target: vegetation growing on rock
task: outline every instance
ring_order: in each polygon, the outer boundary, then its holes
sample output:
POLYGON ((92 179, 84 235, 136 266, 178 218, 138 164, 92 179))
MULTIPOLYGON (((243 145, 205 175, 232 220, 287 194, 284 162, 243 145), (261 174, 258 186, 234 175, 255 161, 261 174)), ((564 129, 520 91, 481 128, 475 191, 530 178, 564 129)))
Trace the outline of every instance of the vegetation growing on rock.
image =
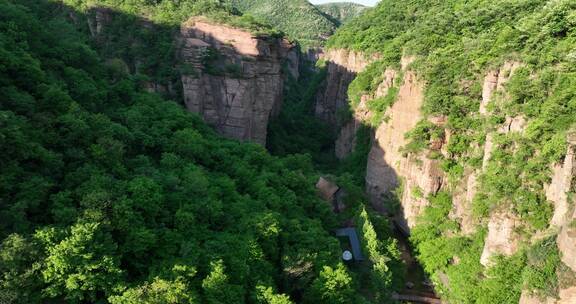
MULTIPOLYGON (((564 267, 558 260, 554 241, 537 242, 531 238, 540 233, 555 233, 550 224, 553 208, 544 191, 544 185, 550 182, 552 164, 560 163, 565 156, 567 131, 576 127, 576 96, 574 54, 576 47, 576 4, 572 1, 510 0, 488 1, 383 1, 378 6, 344 26, 327 43, 328 47, 358 50, 379 54, 381 59, 359 74, 348 90, 353 108, 363 95, 373 95, 387 68, 399 69, 401 57, 416 57, 410 67, 427 84, 423 109, 425 117, 408 136, 411 141, 405 148, 407 156, 427 152, 435 139, 444 138, 444 127, 450 135, 443 155, 435 152, 434 157, 442 160, 442 167, 450 181, 446 191, 454 191, 471 172, 480 172, 478 191, 473 201, 476 220, 476 233, 469 235, 461 233, 459 223, 450 220, 451 194, 445 191, 429 198, 430 205, 422 215, 412 237, 421 262, 436 281, 445 298, 456 303, 517 303, 523 289, 539 295, 558 295, 555 273, 564 267), (509 257, 496 257, 494 265, 486 270, 479 262, 484 242, 486 225, 492 213, 499 210, 509 210, 521 220, 520 237, 522 244, 517 254, 509 257), (487 113, 479 113, 484 77, 491 71, 499 71, 504 64, 520 66, 513 71, 503 72, 503 77, 511 78, 490 99, 487 113), (525 127, 514 130, 499 131, 514 119, 526 121, 525 127), (447 117, 447 125, 440 128, 427 120, 433 117, 447 117), (487 134, 491 135, 491 154, 486 156, 481 148, 487 140, 487 134), (547 251, 548 258, 535 264, 530 256, 547 251)), ((390 102, 382 99, 367 101, 377 113, 385 113, 390 102)))
MULTIPOLYGON (((122 46, 123 36, 138 35, 139 39, 150 38, 148 48, 162 47, 163 52, 145 54, 159 67, 163 61, 155 56, 169 55, 171 44, 154 36, 167 27, 149 28, 138 17, 149 13, 149 21, 177 11, 158 9, 174 1, 74 1, 0 0, 0 203, 0 302, 23 303, 65 302, 72 303, 293 303, 361 303, 367 300, 359 282, 367 274, 357 274, 340 263, 341 246, 331 232, 340 221, 318 197, 314 186, 317 176, 309 157, 304 155, 272 156, 260 146, 227 140, 218 136, 195 115, 188 113, 181 105, 141 89, 147 79, 141 70, 130 70, 123 58, 141 58, 125 45, 115 50, 109 49, 110 45, 90 36, 85 24, 90 5, 105 4, 123 17, 106 32, 120 30, 121 24, 133 26, 126 32, 115 32, 109 37, 115 46, 122 46)), ((350 184, 349 213, 359 212, 364 197, 350 184)), ((383 258, 378 263, 379 276, 393 277, 394 265, 383 258)), ((380 254, 394 259, 394 246, 379 249, 380 254)), ((380 235, 381 240, 391 244, 388 235, 380 235)), ((169 75, 174 72, 169 65, 166 70, 169 75)), ((367 226, 369 219, 365 213, 363 220, 367 226)), ((197 5, 193 0, 181 4, 197 5)))
POLYGON ((349 2, 337 2, 333 3, 320 4, 316 6, 323 12, 336 20, 339 25, 344 24, 354 18, 358 16, 368 8, 360 4, 349 2))

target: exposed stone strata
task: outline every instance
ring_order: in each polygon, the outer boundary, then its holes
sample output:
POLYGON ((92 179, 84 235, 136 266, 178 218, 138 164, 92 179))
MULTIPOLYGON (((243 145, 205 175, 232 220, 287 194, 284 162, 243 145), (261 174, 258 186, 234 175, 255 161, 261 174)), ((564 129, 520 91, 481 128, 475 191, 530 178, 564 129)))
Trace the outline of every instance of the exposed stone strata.
POLYGON ((377 88, 373 96, 365 95, 361 97, 360 103, 354 110, 353 116, 351 121, 347 123, 341 128, 335 143, 335 154, 338 159, 343 159, 349 155, 354 151, 356 144, 356 134, 362 125, 366 125, 371 116, 371 114, 367 107, 370 102, 375 98, 386 96, 389 89, 393 87, 397 72, 392 69, 387 69, 384 73, 383 80, 377 88))
POLYGON ((480 114, 484 115, 488 114, 488 105, 492 100, 493 94, 497 91, 503 89, 505 84, 510 78, 516 69, 522 65, 518 62, 510 61, 505 63, 502 67, 496 70, 489 71, 486 75, 484 79, 482 94, 482 99, 479 110, 480 114))
POLYGON ((476 231, 476 224, 477 224, 472 212, 472 201, 476 193, 478 175, 477 171, 474 171, 465 175, 464 182, 457 186, 453 193, 453 208, 450 214, 450 218, 459 221, 461 232, 465 235, 470 235, 476 231))
POLYGON ((113 10, 103 7, 96 7, 91 10, 89 15, 87 19, 89 29, 92 37, 97 37, 102 34, 106 25, 107 25, 112 21, 113 17, 113 10))
POLYGON ((517 232, 517 228, 521 227, 521 220, 510 210, 498 210, 491 215, 488 225, 488 234, 486 238, 484 248, 481 256, 480 263, 485 266, 490 264, 490 258, 496 254, 500 254, 505 256, 509 256, 515 253, 519 249, 520 238, 517 232))
MULTIPOLYGON (((512 132, 517 132, 521 133, 525 128, 527 123, 524 117, 520 116, 516 117, 507 117, 505 123, 498 128, 497 133, 506 134, 512 132)), ((494 134, 495 133, 491 132, 486 135, 486 138, 484 148, 484 153, 482 167, 484 171, 488 164, 493 152, 494 148, 494 134)))
POLYGON ((363 124, 360 120, 354 118, 346 124, 341 128, 337 139, 335 143, 335 154, 338 159, 343 159, 349 155, 353 152, 356 146, 356 134, 363 124))
POLYGON ((576 286, 575 286, 567 288, 561 289, 560 288, 559 295, 559 300, 555 303, 558 304, 572 304, 576 303, 576 286))
POLYGON ((412 71, 407 71, 395 102, 385 113, 390 118, 377 128, 375 136, 368 159, 366 181, 367 192, 374 207, 385 212, 386 206, 383 199, 402 184, 403 188, 402 196, 400 197, 401 211, 396 221, 405 232, 409 232, 410 227, 414 227, 416 218, 428 203, 425 197, 439 191, 444 181, 444 176, 440 166, 439 161, 430 159, 423 155, 405 155, 400 149, 408 143, 405 134, 414 128, 422 118, 420 111, 424 97, 423 93, 424 85, 412 71), (422 192, 421 197, 414 197, 413 192, 422 192))
POLYGON ((558 294, 558 298, 546 297, 538 297, 540 296, 530 294, 527 290, 523 290, 519 303, 520 304, 572 304, 576 303, 576 286, 573 287, 563 288, 559 290, 558 294))
MULTIPOLYGON (((576 135, 573 134, 568 137, 568 150, 566 156, 562 165, 556 165, 553 170, 554 174, 551 183, 546 190, 547 198, 554 203, 554 215, 551 221, 551 225, 560 226, 560 231, 557 238, 557 244, 561 256, 561 260, 574 271, 576 271, 576 198, 572 197, 572 201, 569 201, 568 192, 576 190, 576 135)), ((576 286, 572 296, 576 299, 576 286)))
MULTIPOLYGON (((484 146, 479 148, 483 150, 483 155, 482 168, 478 170, 467 171, 463 180, 454 188, 453 203, 453 208, 450 217, 459 221, 462 233, 466 235, 475 232, 476 223, 472 214, 472 201, 476 194, 478 183, 477 181, 479 176, 488 166, 492 153, 495 148, 494 137, 496 133, 504 134, 512 132, 523 132, 527 124, 526 119, 521 115, 516 117, 507 117, 505 122, 494 132, 489 132, 486 136, 484 146)), ((479 111, 482 116, 487 116, 489 113, 487 108, 489 103, 493 101, 494 94, 499 91, 503 93, 505 83, 509 80, 513 73, 521 64, 517 62, 506 62, 501 68, 488 72, 484 79, 482 98, 479 111)), ((495 233, 489 234, 485 243, 494 243, 488 238, 497 237, 495 233)), ((491 250, 485 248, 484 252, 489 255, 491 250)), ((494 224, 492 227, 497 228, 494 224)))
MULTIPOLYGON (((576 271, 576 227, 570 224, 567 224, 561 228, 560 232, 557 239, 557 243, 559 251, 561 256, 561 260, 574 271, 576 271)), ((576 212, 571 220, 576 221, 576 212)))
POLYGON ((220 24, 213 24, 201 18, 194 18, 182 25, 181 30, 182 47, 181 52, 183 63, 196 67, 196 73, 192 75, 183 75, 182 80, 185 104, 189 111, 199 114, 220 133, 228 137, 245 141, 250 141, 265 145, 269 118, 279 111, 282 99, 284 76, 281 70, 284 59, 291 57, 293 46, 285 40, 267 37, 256 37, 247 31, 220 24), (211 75, 205 72, 201 64, 201 58, 208 47, 217 50, 221 58, 215 64, 222 67, 235 66, 238 70, 236 74, 226 73, 219 75, 211 75))
POLYGON ((519 301, 519 304, 555 304, 557 303, 556 299, 549 297, 540 297, 536 295, 531 294, 528 290, 523 290, 519 301))
POLYGON ((349 86, 357 74, 366 68, 378 56, 367 56, 362 53, 343 49, 330 49, 322 56, 326 60, 327 68, 326 80, 316 97, 315 109, 315 113, 317 117, 327 122, 338 129, 338 112, 349 107, 347 92, 349 86))

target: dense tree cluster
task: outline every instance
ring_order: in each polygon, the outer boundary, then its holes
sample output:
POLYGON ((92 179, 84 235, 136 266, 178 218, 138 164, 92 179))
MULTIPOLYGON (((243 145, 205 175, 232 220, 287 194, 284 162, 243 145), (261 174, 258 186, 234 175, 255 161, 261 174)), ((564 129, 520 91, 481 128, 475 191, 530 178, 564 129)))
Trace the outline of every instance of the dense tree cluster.
POLYGON ((303 47, 317 47, 322 46, 324 42, 336 29, 339 25, 337 21, 323 13, 320 9, 310 3, 306 0, 228 0, 229 4, 238 9, 245 14, 248 14, 275 26, 277 28, 288 34, 291 38, 296 39, 303 47))
MULTIPOLYGON (((106 60, 92 47, 88 36, 73 25, 71 21, 86 17, 74 7, 63 8, 59 3, 33 0, 0 0, 0 189, 0 302, 23 303, 69 302, 152 303, 289 303, 293 301, 315 303, 361 303, 355 275, 340 263, 340 244, 329 232, 336 226, 327 204, 318 200, 314 186, 316 175, 308 156, 272 157, 260 146, 229 141, 219 137, 196 116, 186 112, 180 105, 141 90, 143 77, 122 68, 122 59, 106 60)), ((132 1, 134 5, 148 4, 152 1, 132 1)), ((63 1, 79 5, 85 1, 63 1)))

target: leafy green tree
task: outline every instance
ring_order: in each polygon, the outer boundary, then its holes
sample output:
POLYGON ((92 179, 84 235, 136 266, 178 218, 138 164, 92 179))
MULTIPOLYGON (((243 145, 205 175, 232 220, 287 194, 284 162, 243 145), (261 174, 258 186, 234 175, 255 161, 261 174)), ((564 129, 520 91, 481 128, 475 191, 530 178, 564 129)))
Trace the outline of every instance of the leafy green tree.
POLYGON ((116 247, 109 232, 103 222, 81 221, 73 226, 62 241, 49 245, 47 249, 46 266, 42 273, 43 280, 48 284, 44 291, 51 297, 63 296, 71 302, 96 301, 99 293, 110 295, 118 289, 122 275, 122 271, 115 256, 116 247))
POLYGON ((195 270, 182 265, 175 265, 170 272, 172 278, 164 278, 156 277, 152 280, 141 285, 127 289, 121 295, 108 297, 111 304, 135 304, 139 303, 152 304, 190 304, 199 303, 197 295, 190 291, 190 281, 196 274, 195 270))
POLYGON ((263 286, 262 287, 261 285, 256 287, 258 304, 259 303, 264 304, 291 304, 293 303, 287 295, 281 294, 276 294, 272 288, 263 286))
POLYGON ((40 303, 40 295, 36 292, 43 285, 40 279, 39 264, 31 266, 31 264, 42 258, 40 244, 34 240, 27 239, 17 234, 11 234, 3 240, 0 246, 0 300, 9 303, 40 303))
POLYGON ((309 299, 310 303, 333 303, 337 304, 352 303, 354 302, 355 294, 352 277, 348 272, 343 264, 339 263, 335 268, 328 266, 324 266, 319 276, 312 285, 310 291, 310 297, 309 299))
POLYGON ((211 270, 209 274, 202 282, 202 287, 205 301, 210 304, 231 303, 229 304, 242 302, 242 287, 230 283, 228 277, 225 272, 225 268, 222 260, 209 263, 211 270))

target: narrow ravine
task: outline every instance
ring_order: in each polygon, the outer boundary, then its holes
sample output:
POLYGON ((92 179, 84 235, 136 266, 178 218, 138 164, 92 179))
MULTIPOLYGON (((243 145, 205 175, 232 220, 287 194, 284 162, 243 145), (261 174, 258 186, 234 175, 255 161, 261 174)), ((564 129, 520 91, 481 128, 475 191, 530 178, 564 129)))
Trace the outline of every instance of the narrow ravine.
MULTIPOLYGON (((401 286, 396 286, 396 292, 392 295, 396 300, 420 303, 438 303, 439 299, 429 279, 415 257, 404 227, 395 217, 390 217, 383 205, 370 203, 370 193, 366 192, 366 187, 368 159, 376 130, 357 120, 342 124, 340 115, 343 109, 349 108, 348 86, 354 81, 356 74, 369 65, 369 60, 365 60, 363 54, 346 52, 339 50, 329 50, 315 68, 307 60, 301 67, 300 80, 289 80, 285 90, 283 108, 278 117, 272 121, 269 129, 268 148, 273 154, 294 154, 303 153, 311 155, 317 170, 325 177, 333 182, 321 189, 324 198, 333 205, 334 215, 340 222, 340 228, 353 227, 361 233, 361 228, 354 219, 355 214, 338 209, 347 210, 343 199, 331 198, 342 189, 345 193, 351 185, 340 184, 343 176, 348 176, 353 187, 361 192, 363 199, 361 203, 373 216, 385 219, 386 227, 377 227, 376 232, 382 238, 395 239, 401 262, 404 270, 394 275, 400 276, 401 286)), ((343 242, 343 251, 351 246, 343 242)))

